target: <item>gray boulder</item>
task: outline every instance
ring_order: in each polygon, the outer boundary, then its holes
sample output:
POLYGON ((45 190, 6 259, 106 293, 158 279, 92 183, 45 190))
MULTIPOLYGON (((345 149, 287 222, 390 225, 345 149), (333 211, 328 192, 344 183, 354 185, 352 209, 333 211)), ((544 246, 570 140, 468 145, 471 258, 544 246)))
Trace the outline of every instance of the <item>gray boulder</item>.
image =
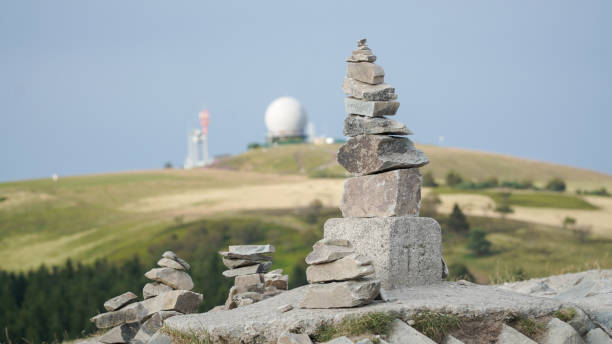
POLYGON ((435 342, 402 321, 397 319, 392 322, 391 328, 387 341, 391 344, 436 344, 435 342))
POLYGON ((411 135, 412 133, 404 124, 398 121, 382 117, 369 117, 357 115, 349 115, 344 119, 343 135, 345 136, 352 137, 360 135, 376 135, 380 134, 391 135, 411 135))
POLYGON ((262 274, 256 273, 257 274, 252 274, 236 276, 234 285, 237 287, 245 287, 245 288, 263 283, 263 281, 262 274))
POLYGON ((378 296, 380 288, 380 281, 372 279, 365 279, 357 281, 335 282, 320 284, 310 284, 307 288, 303 299, 300 304, 300 308, 344 308, 360 306, 370 303, 378 296))
POLYGON ((157 312, 164 311, 177 311, 184 314, 192 313, 196 312, 203 299, 203 295, 195 292, 184 290, 173 290, 161 294, 157 296, 140 302, 140 303, 147 311, 145 316, 149 316, 157 312))
POLYGON ((302 334, 291 333, 287 333, 280 336, 277 341, 277 344, 312 344, 312 342, 309 337, 308 335, 302 334))
POLYGON ((279 290, 288 290, 288 280, 289 276, 288 275, 276 274, 266 273, 268 274, 264 274, 263 278, 265 287, 269 287, 270 286, 274 287, 279 290))
POLYGON ((269 261, 272 259, 270 256, 263 254, 243 254, 233 253, 225 251, 222 251, 218 253, 225 259, 238 260, 245 260, 254 261, 258 262, 269 261))
POLYGON ((143 298, 146 299, 156 296, 165 292, 173 290, 172 287, 166 285, 158 282, 153 282, 151 283, 147 283, 143 288, 143 298))
POLYGON ((382 67, 373 63, 367 62, 361 62, 355 63, 349 61, 347 69, 347 77, 363 82, 370 84, 380 84, 384 82, 384 71, 382 67))
POLYGON ((147 344, 173 344, 173 341, 171 337, 166 334, 159 331, 153 335, 150 340, 147 344))
POLYGON ((306 273, 307 279, 309 283, 317 283, 335 281, 342 281, 361 278, 370 275, 374 273, 374 268, 372 265, 372 260, 364 256, 352 254, 350 255, 330 263, 312 265, 307 268, 306 273))
POLYGON ((337 156, 338 162, 349 172, 355 176, 360 176, 398 169, 420 167, 426 165, 429 161, 423 152, 415 148, 413 142, 407 138, 403 137, 392 137, 381 135, 360 135, 349 139, 339 150, 337 156))
POLYGON ((454 337, 450 335, 448 335, 443 342, 443 344, 463 344, 465 343, 461 341, 454 337))
POLYGON ((183 271, 170 268, 155 268, 145 273, 145 277, 160 282, 169 286, 175 289, 184 290, 191 290, 194 285, 190 275, 183 271))
POLYGON ((147 309, 143 306, 141 302, 137 302, 128 305, 118 310, 99 314, 91 318, 90 321, 98 328, 109 328, 128 323, 134 323, 140 321, 147 316, 147 309))
POLYGON ((513 328, 504 324, 502 327, 502 330, 498 338, 497 344, 538 344, 532 340, 513 328))
POLYGON ((126 305, 136 300, 137 299, 137 295, 131 292, 127 292, 125 293, 120 295, 112 298, 108 300, 104 303, 104 308, 108 311, 113 311, 117 310, 126 305))
POLYGON ((546 332, 542 341, 543 344, 584 344, 584 342, 578 333, 574 329, 573 327, 557 318, 552 318, 547 325, 546 332))
POLYGON ((344 217, 381 217, 404 216, 418 216, 420 206, 422 177, 418 168, 394 170, 382 173, 351 178, 346 180, 340 208, 344 217))
POLYGON ((121 343, 128 343, 133 339, 136 334, 138 330, 140 325, 137 323, 133 323, 131 324, 124 324, 116 327, 110 330, 103 335, 97 339, 102 343, 110 344, 121 343))
POLYGON ((612 344, 612 339, 601 329, 599 328, 589 331, 585 338, 585 340, 586 344, 612 344))
POLYGON ((350 339, 345 336, 340 337, 336 338, 322 344, 355 344, 350 339))
POLYGON ((363 116, 374 117, 391 116, 396 114, 397 110, 399 109, 400 103, 396 101, 368 101, 347 97, 345 100, 345 112, 349 114, 359 115, 363 116))
POLYGON ((395 90, 391 85, 384 83, 376 85, 373 85, 355 80, 350 78, 345 78, 342 85, 343 92, 352 97, 369 101, 384 101, 393 100, 397 98, 395 90))

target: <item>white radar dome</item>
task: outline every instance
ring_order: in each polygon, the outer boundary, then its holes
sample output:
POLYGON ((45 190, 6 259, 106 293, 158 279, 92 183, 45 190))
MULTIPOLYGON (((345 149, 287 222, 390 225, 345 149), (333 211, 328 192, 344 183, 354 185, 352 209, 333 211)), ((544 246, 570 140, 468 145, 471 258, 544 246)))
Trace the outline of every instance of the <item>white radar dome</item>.
POLYGON ((305 134, 305 128, 307 124, 307 117, 304 108, 298 100, 292 97, 282 97, 273 101, 268 107, 265 113, 265 121, 268 131, 268 136, 271 137, 281 138, 286 137, 303 137, 305 134))

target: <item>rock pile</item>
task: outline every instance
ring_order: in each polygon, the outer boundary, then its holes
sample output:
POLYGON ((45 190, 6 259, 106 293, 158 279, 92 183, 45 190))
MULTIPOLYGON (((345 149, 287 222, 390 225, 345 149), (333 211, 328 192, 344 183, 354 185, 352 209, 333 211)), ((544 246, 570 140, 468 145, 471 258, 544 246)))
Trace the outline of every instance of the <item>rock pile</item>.
POLYGON ((270 255, 276 251, 273 245, 239 245, 237 246, 229 246, 229 250, 224 252, 220 252, 223 260, 223 264, 230 269, 223 272, 224 277, 235 277, 234 284, 231 288, 227 299, 224 305, 215 307, 216 310, 228 310, 252 304, 276 295, 288 289, 288 275, 283 275, 282 269, 269 271, 272 264, 272 259, 270 255))
POLYGON ((372 264, 372 260, 362 255, 355 254, 352 245, 348 240, 338 239, 322 239, 313 245, 313 250, 306 258, 306 263, 310 265, 306 271, 307 280, 310 284, 300 304, 300 308, 343 308, 354 307, 368 304, 379 295, 380 280, 364 278, 374 273, 374 268, 372 264))
POLYGON ((203 295, 189 291, 193 288, 192 278, 184 271, 190 268, 188 263, 183 260, 171 251, 166 251, 158 262, 159 268, 155 268, 147 272, 144 276, 156 282, 148 283, 143 290, 143 297, 144 301, 136 302, 138 297, 130 291, 105 301, 104 307, 108 312, 96 315, 90 319, 99 329, 113 328, 98 338, 99 342, 108 344, 115 343, 148 343, 153 335, 162 327, 165 319, 178 315, 196 312, 203 299, 203 295))
POLYGON ((327 220, 324 227, 324 237, 330 239, 348 239, 354 245, 356 253, 373 257, 376 276, 382 282, 382 288, 387 289, 436 283, 440 281, 444 270, 441 257, 441 232, 438 223, 434 219, 418 217, 422 178, 418 168, 428 163, 428 158, 405 136, 413 133, 403 124, 385 116, 395 115, 400 105, 394 88, 384 82, 385 73, 382 67, 374 63, 376 57, 366 45, 366 39, 357 42, 358 47, 347 60, 349 69, 342 85, 343 92, 349 96, 345 100, 345 109, 348 115, 344 122, 343 134, 350 139, 338 150, 337 161, 355 177, 346 180, 340 208, 344 218, 327 220))

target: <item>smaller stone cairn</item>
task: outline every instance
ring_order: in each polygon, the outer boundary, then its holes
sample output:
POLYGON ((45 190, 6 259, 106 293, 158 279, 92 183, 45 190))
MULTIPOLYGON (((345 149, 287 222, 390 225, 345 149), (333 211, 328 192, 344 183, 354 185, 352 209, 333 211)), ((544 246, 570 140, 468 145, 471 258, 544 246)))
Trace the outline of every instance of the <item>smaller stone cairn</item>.
POLYGON ((306 258, 306 263, 310 265, 306 271, 306 277, 310 284, 300 304, 300 308, 344 308, 360 306, 370 303, 379 295, 380 287, 380 280, 365 277, 374 274, 374 267, 371 260, 365 256, 356 254, 354 249, 348 240, 338 239, 322 239, 313 245, 313 250, 306 258))
POLYGON ((106 301, 103 306, 108 312, 96 315, 90 319, 99 329, 113 328, 98 338, 98 342, 107 344, 118 343, 135 343, 140 344, 149 343, 152 337, 163 325, 164 320, 176 315, 191 313, 195 313, 202 301, 204 295, 190 291, 194 286, 191 277, 184 271, 190 268, 189 264, 171 251, 166 251, 158 262, 159 268, 153 268, 144 275, 155 282, 145 284, 143 291, 143 301, 137 302, 137 295, 129 291, 106 301))
POLYGON ((270 271, 272 263, 272 259, 270 255, 276 251, 273 245, 235 245, 229 247, 229 251, 219 252, 223 260, 223 264, 229 269, 223 272, 224 277, 234 278, 234 286, 231 287, 226 303, 223 305, 215 307, 214 310, 227 310, 245 306, 255 303, 276 295, 288 289, 288 275, 283 275, 282 269, 270 271))

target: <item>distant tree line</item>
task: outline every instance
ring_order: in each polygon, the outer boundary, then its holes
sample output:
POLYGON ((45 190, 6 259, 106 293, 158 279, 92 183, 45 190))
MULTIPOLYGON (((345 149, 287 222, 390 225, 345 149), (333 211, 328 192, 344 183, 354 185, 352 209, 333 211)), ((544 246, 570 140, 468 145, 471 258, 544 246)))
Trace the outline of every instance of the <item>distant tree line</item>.
MULTIPOLYGON (((446 186, 459 189, 470 190, 474 190, 494 188, 507 188, 521 190, 531 189, 535 190, 539 190, 532 180, 526 179, 520 181, 514 180, 499 181, 497 177, 492 176, 483 180, 477 182, 466 180, 456 171, 450 170, 445 177, 445 182, 446 186)), ((551 178, 544 187, 545 190, 552 191, 562 192, 566 190, 566 185, 563 179, 559 178, 551 178)), ((434 175, 432 171, 428 171, 423 176, 423 186, 430 187, 438 187, 439 183, 435 179, 434 175)), ((594 190, 594 192, 599 193, 603 191, 607 192, 607 190, 603 189, 601 190, 594 190)))

